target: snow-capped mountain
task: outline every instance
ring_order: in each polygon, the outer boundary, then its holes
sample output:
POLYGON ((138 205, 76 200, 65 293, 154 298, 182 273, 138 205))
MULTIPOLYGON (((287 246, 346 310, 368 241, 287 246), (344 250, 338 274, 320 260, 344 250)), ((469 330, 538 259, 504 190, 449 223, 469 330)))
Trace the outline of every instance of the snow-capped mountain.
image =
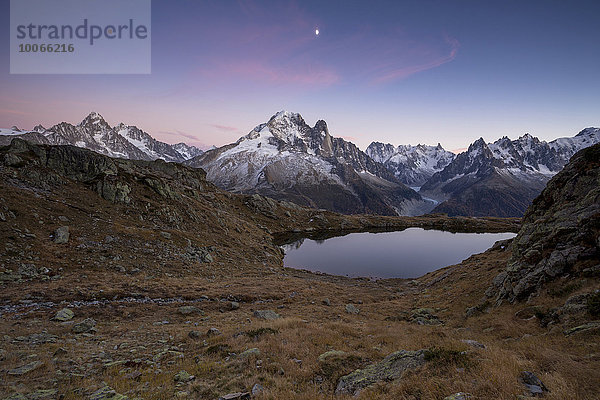
POLYGON ((374 213, 387 215, 419 213, 432 208, 431 203, 424 202, 417 193, 404 185, 384 166, 374 160, 351 143, 330 135, 325 121, 320 120, 311 128, 299 114, 283 111, 271 117, 268 122, 258 125, 248 134, 232 144, 211 150, 185 163, 192 166, 201 167, 207 172, 207 179, 226 190, 249 193, 257 193, 277 199, 292 201, 301 204, 346 213, 374 213))
POLYGON ((134 126, 126 125, 121 123, 112 128, 99 113, 92 112, 80 123, 76 125, 62 122, 47 129, 40 125, 36 126, 32 131, 22 131, 15 127, 0 130, 0 144, 7 144, 13 137, 17 136, 36 143, 60 145, 72 145, 86 148, 113 157, 132 159, 149 160, 162 159, 166 161, 182 162, 203 153, 201 149, 181 143, 172 145, 158 141, 147 133, 134 126))
POLYGON ((366 148, 366 153, 376 161, 383 164, 394 173, 395 176, 403 183, 409 186, 415 187, 423 184, 435 173, 440 171, 450 163, 455 158, 455 154, 446 150, 439 144, 436 146, 431 146, 419 144, 415 146, 409 145, 400 145, 396 147, 390 144, 386 144, 379 142, 373 142, 366 148))
POLYGON ((434 174, 421 188, 420 194, 443 202, 433 210, 451 215, 470 215, 521 216, 533 199, 541 192, 548 180, 565 166, 572 155, 581 149, 600 142, 600 128, 586 128, 573 137, 560 138, 550 142, 541 141, 537 138, 527 134, 515 140, 504 137, 493 143, 487 143, 481 138, 470 145, 467 151, 457 155, 455 159, 442 170, 434 174))

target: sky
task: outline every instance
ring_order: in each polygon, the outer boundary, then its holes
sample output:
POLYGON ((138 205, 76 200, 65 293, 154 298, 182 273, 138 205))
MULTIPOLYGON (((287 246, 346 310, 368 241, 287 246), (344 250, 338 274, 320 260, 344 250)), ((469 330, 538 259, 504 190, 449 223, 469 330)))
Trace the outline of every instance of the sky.
POLYGON ((348 139, 363 149, 372 141, 396 144, 440 144, 450 150, 462 149, 481 136, 488 142, 506 136, 514 139, 528 132, 544 140, 574 135, 585 127, 600 126, 600 1, 422 0, 403 1, 303 0, 285 1, 235 0, 152 0, 152 56, 151 75, 10 75, 9 70, 9 0, 0 0, 0 25, 5 26, 0 45, 0 127, 30 129, 39 123, 48 127, 63 121, 78 123, 91 111, 99 112, 112 126, 122 122, 140 127, 158 139, 170 143, 185 142, 205 147, 233 142, 282 109, 300 113, 311 127, 320 119, 327 121, 331 135, 348 139))

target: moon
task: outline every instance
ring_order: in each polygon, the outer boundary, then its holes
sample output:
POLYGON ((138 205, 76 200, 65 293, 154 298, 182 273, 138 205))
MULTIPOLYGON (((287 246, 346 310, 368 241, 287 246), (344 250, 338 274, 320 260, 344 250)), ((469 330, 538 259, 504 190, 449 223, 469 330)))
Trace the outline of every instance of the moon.
POLYGON ((319 36, 319 32, 320 33, 318 28, 316 29, 315 30, 315 36, 319 36))

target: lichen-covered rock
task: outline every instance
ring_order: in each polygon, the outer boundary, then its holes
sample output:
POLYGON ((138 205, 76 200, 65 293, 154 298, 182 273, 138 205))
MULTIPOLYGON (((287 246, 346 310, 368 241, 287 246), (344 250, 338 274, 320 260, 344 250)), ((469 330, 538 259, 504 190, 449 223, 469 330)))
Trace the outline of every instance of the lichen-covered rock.
POLYGON ((67 308, 63 308, 57 312, 53 319, 57 321, 58 321, 62 322, 71 320, 74 316, 74 312, 71 310, 67 308))
POLYGON ((197 307, 193 306, 180 306, 178 309, 179 314, 183 315, 187 315, 194 314, 202 313, 202 310, 197 307))
POLYGON ((536 292, 547 282, 568 274, 578 273, 577 264, 589 267, 586 262, 600 259, 599 233, 600 219, 600 143, 582 150, 574 155, 562 171, 552 178, 545 189, 533 202, 524 216, 521 230, 512 243, 512 256, 505 271, 501 272, 494 280, 492 285, 486 292, 486 296, 495 298, 497 304, 505 299, 511 302, 524 299, 536 292))
POLYGON ((57 228, 54 233, 54 242, 57 244, 63 244, 68 242, 70 235, 68 226, 62 226, 58 228, 57 228))
POLYGON ((336 394, 357 394, 360 390, 380 381, 392 381, 400 378, 406 370, 414 369, 422 366, 425 362, 425 350, 411 351, 402 350, 389 355, 379 362, 368 366, 366 368, 357 370, 348 375, 342 377, 339 381, 336 390, 336 394))
POLYGON ((280 315, 275 312, 276 311, 270 310, 255 310, 253 314, 256 318, 268 320, 274 320, 280 318, 280 315))
POLYGON ((10 370, 8 372, 9 375, 18 376, 26 374, 35 370, 43 366, 44 364, 40 361, 32 361, 32 362, 10 370))
POLYGON ((184 370, 180 370, 174 377, 174 381, 178 383, 186 383, 191 381, 195 379, 195 376, 190 374, 186 371, 184 370))
POLYGON ((360 311, 357 307, 352 304, 347 304, 345 307, 345 309, 346 313, 353 314, 359 314, 360 312, 360 311))
POLYGON ((118 393, 114 390, 108 386, 105 386, 92 394, 89 398, 89 400, 127 400, 128 397, 118 393))
POLYGON ((72 332, 76 334, 86 333, 90 332, 94 330, 96 325, 96 321, 92 318, 87 318, 81 322, 76 324, 72 327, 72 332))

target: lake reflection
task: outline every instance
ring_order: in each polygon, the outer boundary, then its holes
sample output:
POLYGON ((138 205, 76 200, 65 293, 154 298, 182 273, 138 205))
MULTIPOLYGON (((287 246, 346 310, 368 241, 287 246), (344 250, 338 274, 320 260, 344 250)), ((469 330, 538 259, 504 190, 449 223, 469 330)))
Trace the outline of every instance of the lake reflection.
POLYGON ((403 231, 379 233, 352 233, 344 236, 321 240, 302 239, 296 242, 282 246, 285 252, 284 265, 288 267, 299 268, 331 274, 355 277, 390 278, 415 278, 440 268, 458 263, 472 255, 487 250, 497 241, 514 237, 515 233, 455 233, 417 228, 410 228, 403 231))

